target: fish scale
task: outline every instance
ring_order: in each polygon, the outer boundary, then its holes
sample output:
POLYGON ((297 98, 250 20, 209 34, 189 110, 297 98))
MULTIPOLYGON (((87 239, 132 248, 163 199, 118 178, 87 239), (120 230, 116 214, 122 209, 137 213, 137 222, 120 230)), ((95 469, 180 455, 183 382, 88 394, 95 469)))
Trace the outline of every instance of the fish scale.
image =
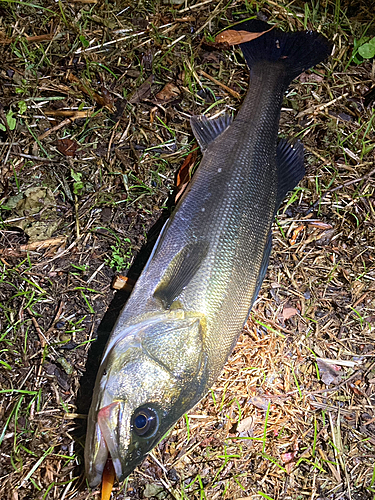
POLYGON ((288 191, 294 188, 304 174, 302 145, 281 140, 277 145, 277 136, 282 98, 291 80, 301 72, 329 56, 331 45, 323 36, 310 32, 284 33, 278 30, 269 30, 269 24, 254 20, 237 25, 239 30, 268 32, 240 47, 250 68, 250 86, 242 106, 233 122, 226 115, 210 120, 204 117, 193 117, 190 124, 203 152, 203 159, 191 182, 159 237, 154 250, 115 326, 104 352, 95 387, 89 416, 85 453, 86 471, 90 485, 95 486, 100 482, 107 458, 111 457, 118 480, 124 479, 184 413, 190 410, 207 392, 219 375, 237 340, 264 278, 271 249, 271 227, 276 211, 288 191))

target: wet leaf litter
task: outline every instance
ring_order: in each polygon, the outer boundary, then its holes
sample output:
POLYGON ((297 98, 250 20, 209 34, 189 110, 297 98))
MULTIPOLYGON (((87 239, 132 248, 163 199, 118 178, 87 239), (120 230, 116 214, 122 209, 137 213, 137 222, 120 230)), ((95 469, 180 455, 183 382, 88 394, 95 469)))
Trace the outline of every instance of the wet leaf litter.
MULTIPOLYGON (((134 254, 143 244, 149 221, 147 210, 156 214, 174 182, 174 174, 187 156, 188 119, 178 113, 199 114, 217 100, 216 109, 238 108, 238 102, 224 86, 244 96, 248 77, 238 52, 219 52, 208 35, 222 30, 241 7, 227 8, 225 22, 219 7, 212 18, 212 4, 193 6, 190 13, 178 13, 178 19, 194 17, 195 21, 177 21, 161 39, 161 47, 149 45, 155 34, 126 11, 118 19, 129 20, 136 37, 117 42, 128 33, 114 33, 96 49, 98 25, 87 25, 82 33, 93 49, 72 60, 55 59, 75 41, 74 34, 60 36, 50 45, 29 45, 30 54, 43 48, 53 53, 52 66, 46 67, 46 57, 37 58, 49 78, 34 78, 18 56, 1 72, 4 114, 26 108, 25 115, 13 113, 19 145, 0 138, 6 153, 0 183, 6 200, 31 186, 40 187, 41 178, 53 192, 61 226, 47 239, 27 245, 22 228, 9 228, 1 232, 3 282, 0 291, 18 322, 7 334, 1 360, 13 369, 2 368, 1 388, 6 390, 1 410, 7 424, 1 446, 2 458, 2 498, 19 485, 18 497, 39 498, 41 487, 47 498, 98 498, 99 491, 90 492, 79 486, 81 443, 72 439, 75 427, 82 437, 85 409, 76 405, 77 382, 86 366, 86 342, 95 337, 96 326, 112 293, 111 248, 120 245, 114 235, 126 240, 117 255, 134 254), (129 97, 148 75, 150 59, 156 67, 161 56, 171 72, 159 72, 150 87, 151 93, 136 104, 140 112, 131 117, 118 106, 119 123, 111 141, 113 127, 108 110, 93 116, 89 93, 82 109, 82 90, 72 84, 72 92, 67 96, 63 71, 71 71, 101 96, 103 85, 121 102, 123 88, 129 89, 129 97), (183 91, 179 102, 165 103, 165 112, 153 111, 155 96, 170 80, 183 91), (82 144, 73 165, 57 153, 55 140, 68 136, 82 144), (61 354, 74 369, 61 388, 47 368, 50 363, 58 367, 61 354), (202 44, 196 39, 194 61, 187 50, 191 28, 198 30, 210 19, 202 44), (101 66, 90 82, 85 81, 88 61, 99 62, 122 77, 118 82, 101 66), (72 170, 82 174, 83 188, 74 207, 72 170), (152 160, 170 164, 171 174, 159 167, 148 177, 152 162, 147 147, 156 151, 152 160), (23 310, 21 289, 26 299, 35 294, 29 313, 23 310), (119 59, 142 41, 135 58, 119 59), (32 133, 48 135, 35 146, 32 133), (116 150, 116 160, 106 168, 106 158, 116 150), (41 111, 55 109, 48 124, 41 111), (46 351, 46 362, 38 348, 39 338, 46 351), (167 45, 185 34, 185 38, 167 49, 167 45), (13 391, 18 388, 29 391, 25 397, 13 391), (82 293, 96 311, 93 317, 82 293), (36 456, 13 444, 13 438, 36 456), (17 360, 25 348, 28 360, 17 360), (65 119, 63 112, 76 117, 73 122, 65 119), (82 239, 76 240, 77 219, 82 239), (5 281, 17 284, 14 293, 5 281), (42 389, 38 400, 31 391, 42 389), (44 97, 33 104, 28 97, 44 97), (100 191, 100 178, 107 188, 100 191), (56 61, 61 72, 53 72, 56 61), (12 463, 23 463, 16 471, 12 463), (167 132, 158 118, 171 129, 167 132), (29 261, 22 263, 26 250, 29 261), (58 445, 51 453, 50 443, 58 445)), ((337 32, 333 77, 325 66, 293 83, 283 105, 281 128, 283 137, 299 135, 309 149, 306 158, 307 175, 296 195, 281 208, 274 231, 274 251, 265 284, 247 327, 223 374, 210 396, 190 413, 130 478, 125 493, 115 485, 113 497, 171 496, 240 498, 262 493, 277 499, 285 489, 291 497, 298 491, 336 497, 366 495, 372 472, 371 445, 372 435, 371 383, 374 378, 371 366, 372 269, 371 258, 372 197, 371 132, 365 131, 371 111, 361 107, 362 98, 371 87, 371 61, 348 62, 355 53, 349 27, 371 23, 364 10, 342 6, 351 24, 342 15, 340 30, 322 24, 322 30, 331 37, 337 32), (330 359, 342 370, 342 383, 326 385, 320 380, 313 356, 330 359), (235 424, 251 415, 255 421, 246 438, 237 434, 235 424), (284 306, 296 308, 301 313, 281 321, 284 306), (294 230, 303 223, 306 229, 298 233, 295 245, 288 246, 294 230), (314 219, 331 225, 333 229, 312 227, 314 219), (345 459, 345 468, 335 454, 335 445, 345 459), (348 122, 335 117, 344 114, 352 118, 348 122), (297 113, 312 110, 296 120, 297 113), (337 142, 337 137, 348 137, 344 143, 337 142)), ((319 29, 322 12, 305 13, 294 6, 264 4, 260 13, 285 30, 319 29)), ((64 15, 75 24, 85 15, 85 5, 74 4, 64 15)), ((40 213, 15 215, 9 210, 2 212, 4 221, 27 216, 31 225, 40 213)), ((100 17, 113 26, 113 14, 100 12, 100 17)), ((27 35, 44 34, 39 23, 27 35)), ((334 13, 329 4, 326 18, 333 23, 334 13)), ((154 26, 163 26, 164 21, 153 18, 154 26)), ((24 6, 30 19, 34 8, 24 6)), ((10 29, 6 36, 19 35, 10 29)), ((4 17, 8 27, 14 22, 4 17)), ((2 60, 10 61, 8 51, 2 60)), ((127 259, 121 273, 126 274, 127 259)))

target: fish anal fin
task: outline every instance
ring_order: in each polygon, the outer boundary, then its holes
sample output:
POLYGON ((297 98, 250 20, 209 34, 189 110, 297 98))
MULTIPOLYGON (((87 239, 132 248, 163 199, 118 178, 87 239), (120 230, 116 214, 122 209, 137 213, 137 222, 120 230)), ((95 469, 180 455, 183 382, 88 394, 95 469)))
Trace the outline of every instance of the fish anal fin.
POLYGON ((213 141, 227 129, 233 120, 232 116, 227 113, 225 113, 215 118, 208 119, 206 116, 202 115, 192 116, 190 120, 191 125, 194 135, 197 140, 200 147, 202 151, 205 151, 210 143, 213 141))
POLYGON ((278 189, 277 193, 276 208, 277 211, 288 191, 293 190, 305 174, 304 163, 304 151, 302 143, 298 141, 290 142, 282 138, 278 143, 277 150, 278 189))
POLYGON ((181 249, 172 260, 162 278, 153 295, 154 297, 162 302, 165 309, 169 309, 174 302, 193 278, 206 256, 208 251, 208 242, 202 240, 190 243, 181 249))

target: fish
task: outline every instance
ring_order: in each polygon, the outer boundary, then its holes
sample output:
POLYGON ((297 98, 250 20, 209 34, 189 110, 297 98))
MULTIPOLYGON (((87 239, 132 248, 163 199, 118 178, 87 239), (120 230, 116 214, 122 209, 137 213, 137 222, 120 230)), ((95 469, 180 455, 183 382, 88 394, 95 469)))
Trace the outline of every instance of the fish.
POLYGON ((252 32, 267 32, 257 38, 240 46, 250 71, 250 84, 242 105, 234 119, 227 113, 212 119, 202 116, 192 116, 191 127, 203 154, 201 162, 190 183, 161 232, 151 255, 117 321, 107 343, 98 372, 88 417, 85 457, 86 476, 91 487, 97 486, 101 481, 107 459, 111 458, 118 481, 124 480, 167 433, 179 419, 205 396, 219 376, 240 335, 265 276, 271 250, 271 232, 275 214, 286 195, 304 176, 304 152, 301 142, 278 141, 278 128, 283 97, 291 81, 302 72, 327 59, 333 46, 323 35, 310 31, 286 33, 254 18, 239 24, 234 29, 252 32))

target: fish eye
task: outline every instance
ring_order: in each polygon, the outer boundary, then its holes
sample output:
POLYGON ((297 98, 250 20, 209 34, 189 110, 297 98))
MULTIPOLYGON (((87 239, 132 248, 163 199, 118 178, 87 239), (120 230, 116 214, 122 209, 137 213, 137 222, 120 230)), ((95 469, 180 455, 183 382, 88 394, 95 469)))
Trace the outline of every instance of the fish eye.
POLYGON ((158 417, 156 412, 151 408, 144 406, 137 409, 134 413, 132 419, 132 428, 138 436, 147 437, 151 436, 155 431, 158 426, 158 417))

